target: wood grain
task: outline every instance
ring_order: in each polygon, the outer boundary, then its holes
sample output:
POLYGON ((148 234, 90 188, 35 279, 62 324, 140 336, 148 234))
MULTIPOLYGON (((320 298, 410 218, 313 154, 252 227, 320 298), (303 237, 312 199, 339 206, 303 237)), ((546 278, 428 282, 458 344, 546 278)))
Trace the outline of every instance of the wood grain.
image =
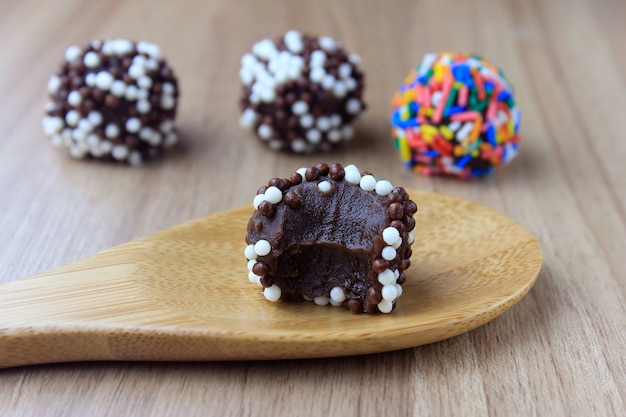
POLYGON ((0 282, 38 273, 206 214, 247 204, 260 184, 271 177, 320 160, 355 163, 406 187, 438 191, 476 201, 502 212, 532 232, 543 246, 544 266, 533 289, 514 308, 488 324, 462 336, 426 346, 389 353, 331 359, 262 362, 70 364, 17 368, 0 371, 0 416, 117 416, 292 415, 295 409, 302 415, 552 415, 557 416, 626 415, 626 270, 624 260, 626 236, 626 138, 623 127, 626 112, 625 5, 621 0, 588 0, 362 1, 169 1, 0 0, 0 282), (126 37, 157 42, 181 79, 182 96, 178 122, 185 145, 162 161, 138 170, 73 161, 50 148, 40 129, 46 82, 68 45, 105 37, 126 37), (423 53, 442 50, 475 50, 503 67, 515 87, 523 115, 521 152, 517 159, 484 181, 465 182, 416 176, 402 168, 388 136, 389 101, 395 88, 423 53), (355 143, 329 156, 296 157, 274 154, 259 145, 237 126, 238 67, 240 57, 256 41, 292 28, 332 36, 362 56, 367 78, 368 113, 359 123, 355 143))
POLYGON ((321 308, 310 302, 269 304, 248 281, 242 242, 252 210, 249 206, 210 215, 110 249, 51 271, 0 286, 0 367, 91 360, 170 360, 185 361, 294 359, 357 355, 402 349, 443 340, 469 331, 493 319, 517 303, 530 289, 540 270, 542 259, 540 246, 534 237, 520 226, 499 213, 475 203, 442 194, 409 190, 412 200, 420 202, 419 237, 412 260, 415 267, 408 270, 404 293, 395 311, 388 315, 356 315, 329 307, 321 308))

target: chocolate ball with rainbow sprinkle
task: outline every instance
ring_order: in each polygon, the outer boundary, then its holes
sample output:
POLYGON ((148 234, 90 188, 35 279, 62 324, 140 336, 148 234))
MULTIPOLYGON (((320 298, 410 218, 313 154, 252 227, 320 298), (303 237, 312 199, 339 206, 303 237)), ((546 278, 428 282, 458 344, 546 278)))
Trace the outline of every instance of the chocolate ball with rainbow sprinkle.
POLYGON ((421 65, 410 73, 393 98, 393 111, 391 119, 392 133, 404 164, 422 174, 428 175, 437 174, 467 178, 483 176, 491 173, 494 167, 511 161, 518 153, 520 113, 515 103, 513 89, 500 69, 478 55, 444 52, 425 55, 421 65))
POLYGON ((265 298, 273 302, 290 299, 305 299, 319 305, 329 305, 346 308, 354 312, 389 313, 394 309, 406 278, 405 272, 410 265, 417 207, 403 187, 395 187, 388 181, 378 179, 368 172, 361 172, 355 165, 347 165, 320 163, 314 166, 301 168, 286 178, 274 178, 260 188, 253 200, 255 210, 249 222, 244 253, 248 263, 248 279, 262 288, 265 298))
POLYGON ((171 69, 162 57, 158 46, 150 43, 117 39, 104 41, 94 40, 83 47, 71 46, 65 51, 65 59, 58 73, 52 76, 48 82, 49 101, 46 105, 46 115, 43 120, 43 130, 54 146, 68 149, 71 157, 110 161, 139 166, 145 161, 158 155, 178 142, 178 136, 174 126, 178 96, 178 82, 171 69))
POLYGON ((253 131, 256 136, 271 149, 297 153, 331 150, 354 136, 353 122, 365 108, 362 98, 364 77, 358 66, 360 62, 359 55, 346 53, 338 42, 329 37, 317 37, 304 35, 292 29, 275 41, 266 38, 253 45, 252 52, 244 55, 241 60, 240 78, 243 85, 243 95, 240 101, 242 112, 239 122, 242 127, 253 131))

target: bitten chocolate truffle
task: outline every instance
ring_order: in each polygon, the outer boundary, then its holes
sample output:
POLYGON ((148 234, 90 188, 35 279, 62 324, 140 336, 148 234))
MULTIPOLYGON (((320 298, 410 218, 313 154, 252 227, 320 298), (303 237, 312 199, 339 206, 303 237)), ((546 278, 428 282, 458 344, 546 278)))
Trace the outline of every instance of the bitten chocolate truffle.
POLYGON ((275 41, 266 39, 254 44, 251 53, 244 54, 241 61, 240 78, 243 84, 243 96, 240 102, 242 113, 239 122, 242 127, 251 130, 271 149, 299 153, 331 150, 354 136, 353 121, 366 109, 363 100, 364 77, 359 68, 360 59, 358 55, 345 52, 338 42, 329 37, 317 37, 304 35, 292 29, 275 41))
POLYGON ((179 142, 174 123, 179 92, 177 80, 172 70, 161 56, 159 47, 155 44, 118 39, 104 41, 94 40, 83 47, 71 46, 65 51, 65 59, 59 72, 51 77, 48 83, 49 101, 46 105, 46 115, 43 120, 43 130, 54 146, 67 148, 71 157, 96 159, 138 165, 179 142))
POLYGON ((410 264, 417 206, 409 197, 404 188, 392 186, 389 181, 376 179, 371 173, 359 171, 354 165, 343 167, 339 164, 328 165, 321 163, 312 167, 299 169, 288 178, 274 178, 260 188, 253 202, 255 211, 249 222, 244 254, 248 260, 249 280, 263 288, 263 294, 270 301, 301 297, 320 305, 344 306, 354 312, 389 313, 394 309, 406 278, 405 273, 410 264))
POLYGON ((501 69, 477 55, 444 52, 439 54, 429 54, 425 56, 420 66, 412 71, 400 87, 393 100, 393 111, 391 119, 393 137, 405 165, 424 175, 438 174, 466 179, 490 174, 496 166, 509 163, 518 153, 520 112, 515 103, 513 89, 501 69))

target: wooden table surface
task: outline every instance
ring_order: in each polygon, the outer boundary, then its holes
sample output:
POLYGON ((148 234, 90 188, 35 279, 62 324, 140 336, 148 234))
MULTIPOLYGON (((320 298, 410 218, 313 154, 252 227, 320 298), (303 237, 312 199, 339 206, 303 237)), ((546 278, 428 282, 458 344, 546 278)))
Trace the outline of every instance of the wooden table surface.
POLYGON ((626 268, 626 53, 626 4, 621 0, 398 1, 391 3, 376 1, 172 1, 2 0, 0 8, 0 282, 7 282, 66 263, 109 247, 212 212, 250 203, 257 187, 267 179, 322 160, 357 164, 404 186, 442 192, 473 200, 501 211, 535 234, 544 248, 544 266, 533 289, 516 307, 486 325, 450 340, 406 350, 365 356, 326 359, 220 363, 84 363, 37 366, 0 370, 0 416, 50 416, 363 415, 626 416, 626 268), (177 122, 184 144, 163 160, 138 169, 73 160, 50 146, 41 129, 47 79, 59 66, 66 46, 112 36, 157 42, 179 77, 182 93, 177 122), (467 182, 418 176, 402 167, 389 135, 389 101, 396 87, 424 53, 443 50, 477 51, 504 68, 515 88, 523 114, 521 151, 517 159, 485 180, 467 182), (267 150, 238 127, 239 60, 257 39, 276 36, 291 28, 339 39, 348 50, 360 53, 367 76, 368 113, 359 121, 357 139, 332 155, 289 156, 267 150))

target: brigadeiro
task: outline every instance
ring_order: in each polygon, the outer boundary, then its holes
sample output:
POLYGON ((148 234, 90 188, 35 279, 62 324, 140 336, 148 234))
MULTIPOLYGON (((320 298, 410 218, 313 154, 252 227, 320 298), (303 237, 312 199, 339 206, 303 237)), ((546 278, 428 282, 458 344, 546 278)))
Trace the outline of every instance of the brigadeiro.
POLYGON ((321 163, 311 167, 298 169, 287 178, 274 178, 260 188, 253 200, 255 210, 249 222, 244 253, 248 261, 248 279, 263 289, 263 295, 270 301, 304 298, 318 305, 344 306, 354 312, 389 313, 395 308, 397 299, 402 295, 402 284, 406 281, 405 271, 410 265, 417 207, 404 188, 393 186, 389 181, 376 179, 370 172, 361 172, 356 166, 321 163))
POLYGON ((338 42, 329 37, 319 37, 304 35, 292 29, 276 40, 265 39, 253 45, 252 52, 245 54, 241 60, 240 78, 243 84, 243 95, 240 101, 242 113, 239 121, 241 126, 250 130, 271 149, 299 153, 331 150, 354 135, 353 122, 366 107, 362 99, 364 77, 359 68, 360 59, 358 55, 344 51, 338 42))
POLYGON ((46 115, 43 121, 43 129, 53 146, 67 148, 71 157, 103 160, 137 165, 158 155, 178 142, 178 138, 174 123, 179 92, 177 80, 172 70, 161 56, 159 46, 149 43, 118 39, 105 41, 95 40, 82 47, 70 46, 65 52, 65 59, 59 72, 51 77, 48 83, 49 101, 46 105, 46 115))
POLYGON ((391 119, 392 133, 403 162, 417 172, 427 175, 438 174, 463 178, 479 177, 490 174, 496 166, 509 163, 518 153, 520 114, 515 102, 513 89, 502 70, 478 55, 444 52, 437 54, 427 54, 419 67, 411 71, 393 98, 393 111, 391 119))

